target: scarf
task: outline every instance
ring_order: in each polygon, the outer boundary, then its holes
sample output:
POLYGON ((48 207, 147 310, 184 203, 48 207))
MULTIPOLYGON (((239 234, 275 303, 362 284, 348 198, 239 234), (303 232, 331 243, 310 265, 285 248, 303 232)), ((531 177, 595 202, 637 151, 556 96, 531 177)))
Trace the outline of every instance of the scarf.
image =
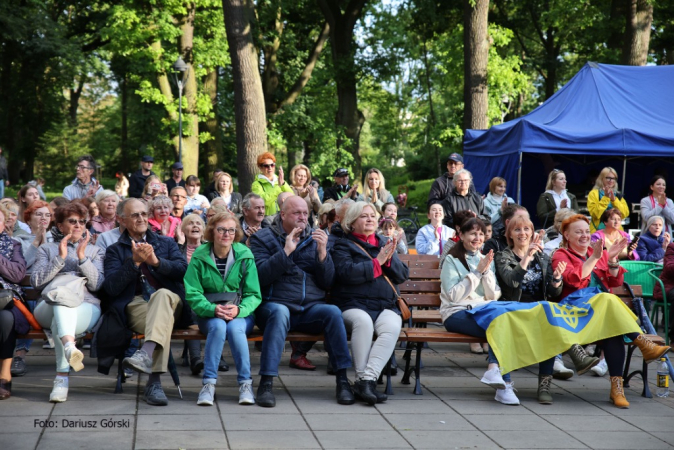
MULTIPOLYGON (((14 244, 17 242, 9 236, 4 230, 0 235, 0 255, 11 261, 13 254, 14 244)), ((0 285, 5 289, 10 289, 22 295, 23 291, 19 285, 9 282, 0 277, 0 285)))

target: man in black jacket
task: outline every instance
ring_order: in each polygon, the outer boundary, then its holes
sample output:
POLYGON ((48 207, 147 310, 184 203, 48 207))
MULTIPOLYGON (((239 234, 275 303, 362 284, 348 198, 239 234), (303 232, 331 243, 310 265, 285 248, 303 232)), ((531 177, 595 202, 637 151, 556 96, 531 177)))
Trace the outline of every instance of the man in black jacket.
MULTIPOLYGON (((433 204, 440 203, 447 198, 454 188, 453 178, 457 171, 464 169, 463 157, 457 153, 451 153, 447 160, 447 172, 435 180, 430 189, 427 205, 429 207, 433 204)), ((471 191, 476 191, 471 179, 470 187, 471 191)))
POLYGON ((154 162, 153 156, 146 155, 141 158, 141 169, 132 174, 129 181, 129 197, 141 198, 142 196, 146 180, 150 175, 155 175, 152 169, 154 162))
POLYGON ((358 185, 357 181, 353 186, 349 186, 349 173, 347 169, 343 168, 338 168, 333 174, 334 182, 333 186, 325 190, 324 197, 324 201, 330 199, 337 201, 343 198, 349 198, 355 201, 358 197, 357 191, 358 185))
POLYGON ((443 220, 443 224, 453 229, 455 228, 454 219, 454 214, 459 211, 471 211, 479 218, 489 224, 489 217, 485 209, 483 200, 480 195, 470 188, 472 181, 472 175, 467 169, 462 169, 454 174, 454 186, 445 199, 440 203, 443 207, 445 216, 443 220))
POLYGON ((135 332, 144 334, 146 339, 142 348, 122 362, 125 367, 150 375, 144 393, 144 399, 149 405, 165 406, 168 401, 161 387, 160 374, 167 371, 170 349, 171 334, 175 321, 181 326, 188 326, 191 322, 191 310, 184 300, 185 292, 182 282, 187 268, 187 262, 173 239, 155 234, 148 229, 148 218, 147 205, 134 197, 123 201, 121 220, 126 228, 118 242, 108 247, 104 264, 106 276, 103 287, 108 299, 105 306, 116 310, 122 321, 135 332))
POLYGON ((331 364, 336 372, 336 393, 338 404, 353 404, 355 399, 347 378, 346 369, 352 366, 343 319, 339 308, 325 303, 325 292, 333 283, 335 271, 331 256, 327 250, 328 236, 322 229, 313 231, 307 226, 308 210, 305 200, 298 196, 292 196, 285 201, 280 213, 269 228, 261 229, 250 237, 249 245, 254 255, 261 286, 262 303, 255 312, 256 323, 264 333, 260 366, 261 379, 257 392, 257 404, 266 407, 275 407, 275 398, 272 392, 273 377, 278 376, 278 368, 288 332, 295 330, 315 334, 323 333, 331 364))

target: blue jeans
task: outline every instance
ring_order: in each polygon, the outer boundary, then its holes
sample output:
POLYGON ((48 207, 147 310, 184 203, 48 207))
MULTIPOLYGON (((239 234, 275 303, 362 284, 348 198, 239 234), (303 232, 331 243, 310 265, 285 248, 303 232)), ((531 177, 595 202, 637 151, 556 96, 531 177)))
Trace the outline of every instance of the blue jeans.
MULTIPOLYGON (((486 333, 484 329, 480 327, 474 319, 473 315, 468 313, 466 310, 462 310, 451 315, 444 323, 446 330, 450 332, 454 332, 485 339, 486 341, 486 333)), ((488 355, 488 363, 498 364, 498 360, 492 350, 491 346, 489 346, 488 355)), ((506 374, 502 375, 504 382, 511 382, 510 374, 506 374)))
POLYGON ((263 338, 260 368, 260 375, 278 376, 278 368, 288 331, 298 331, 315 334, 324 333, 324 343, 329 356, 330 363, 335 370, 345 369, 351 367, 352 363, 347 341, 346 333, 341 311, 335 305, 321 304, 315 304, 299 314, 291 314, 286 306, 278 303, 270 302, 263 302, 256 310, 256 323, 263 332, 263 338))
POLYGON ((197 317, 197 323, 200 331, 207 336, 204 353, 204 365, 203 384, 211 383, 215 384, 218 377, 218 367, 226 339, 229 343, 237 372, 237 380, 239 384, 252 379, 251 377, 249 348, 247 338, 254 326, 254 317, 251 315, 244 318, 236 318, 228 322, 219 318, 209 318, 197 317))

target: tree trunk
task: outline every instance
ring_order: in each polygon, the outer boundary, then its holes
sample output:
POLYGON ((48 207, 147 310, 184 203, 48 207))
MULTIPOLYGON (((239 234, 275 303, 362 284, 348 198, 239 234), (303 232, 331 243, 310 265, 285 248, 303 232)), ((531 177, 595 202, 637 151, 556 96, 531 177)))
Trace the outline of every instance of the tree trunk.
POLYGON ((488 16, 489 0, 475 0, 472 6, 473 0, 464 0, 464 115, 464 129, 486 129, 488 125, 488 100, 487 69, 489 45, 488 38, 488 16))
POLYGON ((121 94, 121 139, 120 143, 122 171, 126 174, 130 172, 130 162, 131 158, 128 152, 128 77, 127 72, 125 72, 120 84, 121 94))
POLYGON ((356 68, 355 59, 355 49, 353 43, 353 31, 356 23, 362 12, 367 0, 350 0, 342 14, 339 0, 317 0, 320 8, 329 26, 333 63, 338 99, 338 109, 335 120, 338 127, 341 127, 348 141, 341 140, 337 142, 338 147, 345 146, 354 158, 354 181, 360 180, 362 176, 362 161, 359 145, 360 133, 365 120, 363 113, 358 109, 356 68))
POLYGON ((216 67, 207 74, 203 79, 203 84, 204 92, 210 97, 212 108, 212 113, 204 125, 205 130, 213 137, 204 144, 206 162, 204 166, 204 172, 202 176, 205 180, 209 180, 212 174, 214 169, 221 167, 222 163, 222 143, 219 119, 217 112, 218 67, 216 67))
POLYGON ((198 115, 196 110, 197 94, 197 88, 196 77, 193 65, 193 42, 194 32, 195 2, 190 2, 187 7, 187 14, 179 18, 182 33, 177 42, 178 47, 178 51, 187 65, 187 69, 183 77, 184 87, 183 96, 186 101, 183 101, 183 115, 182 158, 185 176, 198 174, 199 156, 199 148, 198 115))
POLYGON ((239 183, 239 192, 246 193, 250 191, 252 183, 257 172, 257 156, 267 150, 266 121, 265 104, 258 64, 258 56, 253 41, 250 20, 252 16, 251 12, 253 7, 252 0, 222 0, 223 10, 233 74, 237 145, 237 164, 239 183))
POLYGON ((653 5, 647 0, 627 0, 627 6, 625 9, 626 26, 622 60, 622 64, 637 66, 642 66, 646 65, 648 55, 650 39, 651 27, 653 19, 653 5))
POLYGON ((69 124, 73 131, 73 133, 77 133, 78 119, 77 115, 79 103, 79 100, 83 91, 83 88, 87 78, 87 74, 82 74, 78 83, 78 87, 75 89, 70 88, 69 109, 68 108, 69 116, 69 124))

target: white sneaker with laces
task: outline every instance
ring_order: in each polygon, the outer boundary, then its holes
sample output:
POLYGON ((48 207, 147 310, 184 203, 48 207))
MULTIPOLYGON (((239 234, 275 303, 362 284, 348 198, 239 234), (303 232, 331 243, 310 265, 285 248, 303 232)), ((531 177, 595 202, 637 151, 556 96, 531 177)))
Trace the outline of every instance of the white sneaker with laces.
POLYGON ((520 402, 517 396, 516 396, 513 382, 507 383, 506 384, 504 389, 497 389, 495 397, 495 400, 503 404, 508 405, 520 405, 520 402))
POLYGON ((50 392, 50 397, 49 401, 55 403, 65 402, 67 400, 68 390, 67 382, 61 378, 57 378, 54 380, 54 384, 51 394, 50 392))
POLYGON ((488 385, 493 388, 498 389, 505 389, 506 384, 501 375, 498 367, 491 369, 486 371, 480 381, 483 383, 488 385))
POLYGON ((574 372, 572 369, 566 368, 562 359, 556 356, 554 363, 553 370, 553 377, 556 379, 568 379, 574 376, 574 372))
POLYGON ((252 390, 252 380, 249 380, 242 383, 239 388, 239 405, 250 405, 255 404, 255 399, 252 390))
POLYGON ((202 389, 198 397, 197 405, 208 406, 213 406, 214 402, 215 388, 215 384, 208 383, 203 385, 202 389))
POLYGON ((599 363, 595 366, 590 369, 596 376, 603 377, 606 373, 608 369, 607 363, 606 363, 605 359, 601 359, 599 363))

